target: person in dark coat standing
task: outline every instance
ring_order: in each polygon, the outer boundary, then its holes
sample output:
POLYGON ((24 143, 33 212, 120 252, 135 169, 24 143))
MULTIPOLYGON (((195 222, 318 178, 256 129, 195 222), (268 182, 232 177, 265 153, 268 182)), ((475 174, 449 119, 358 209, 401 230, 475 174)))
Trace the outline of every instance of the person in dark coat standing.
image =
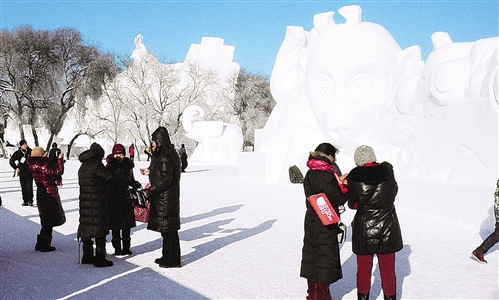
MULTIPOLYGON (((339 248, 338 234, 342 232, 337 223, 327 226, 323 225, 320 219, 307 199, 306 201, 306 211, 304 223, 304 235, 301 265, 300 276, 306 278, 308 284, 307 299, 331 299, 329 285, 342 278, 342 273, 339 248)), ((334 146, 328 143, 321 143, 310 155, 307 162, 309 169, 305 176, 303 183, 306 198, 319 193, 325 193, 331 204, 337 213, 340 214, 340 209, 347 201, 347 196, 341 190, 334 173, 341 177, 341 172, 335 162, 338 151, 334 146)))
POLYGON ((402 235, 394 204, 398 189, 398 185, 395 179, 392 165, 387 162, 377 163, 374 151, 370 146, 362 145, 355 150, 354 160, 357 167, 351 170, 346 179, 348 184, 348 207, 357 210, 352 225, 352 243, 353 251, 357 256, 357 285, 358 299, 368 299, 371 285, 371 277, 374 255, 377 255, 380 271, 384 299, 396 300, 395 253, 403 248, 402 235))
POLYGON ((187 152, 184 144, 181 144, 181 148, 179 150, 179 154, 181 161, 181 172, 185 172, 185 170, 187 167, 188 166, 188 162, 187 158, 188 158, 187 152))
POLYGON ((62 225, 66 222, 66 218, 58 191, 58 186, 62 185, 62 179, 61 177, 64 172, 63 155, 64 154, 60 153, 55 163, 48 157, 46 152, 40 147, 35 147, 32 151, 30 156, 27 158, 27 162, 29 170, 32 174, 37 187, 36 199, 40 218, 41 228, 40 233, 37 237, 37 242, 35 248, 36 251, 45 252, 56 251, 55 247, 51 246, 53 227, 62 225))
POLYGON ((128 190, 129 186, 136 188, 140 188, 140 183, 135 180, 133 173, 134 164, 132 160, 126 157, 126 152, 125 147, 121 144, 113 145, 112 154, 108 155, 106 159, 107 164, 106 167, 109 171, 122 170, 124 181, 112 182, 109 186, 109 225, 112 235, 112 244, 115 249, 115 255, 132 255, 130 248, 131 244, 130 229, 136 226, 133 205, 134 207, 133 199, 128 197, 128 190))
POLYGON ((177 267, 181 267, 181 255, 178 231, 180 228, 180 183, 181 169, 179 156, 176 150, 172 148, 170 138, 166 127, 160 127, 153 132, 151 142, 152 158, 149 168, 141 169, 141 174, 145 175, 149 175, 150 187, 146 190, 145 195, 149 200, 151 205, 150 211, 150 215, 147 229, 160 232, 163 239, 162 257, 155 260, 160 266, 166 268, 177 267))
POLYGON ((33 178, 31 173, 28 169, 28 166, 26 162, 27 158, 31 155, 31 150, 24 139, 19 142, 19 149, 13 153, 9 161, 10 166, 15 170, 14 176, 18 174, 22 191, 22 195, 23 201, 22 206, 33 206, 33 178))
POLYGON ((108 211, 108 186, 110 182, 122 181, 123 179, 121 168, 113 172, 106 169, 103 164, 104 152, 103 148, 97 143, 93 143, 90 148, 79 155, 79 160, 82 163, 78 171, 78 177, 80 190, 79 201, 79 224, 77 236, 83 242, 83 251, 82 264, 93 264, 97 267, 103 267, 112 266, 113 262, 106 259, 106 236, 109 232, 108 211), (94 257, 93 240, 95 238, 96 248, 94 257))
POLYGON ((52 161, 56 162, 60 153, 62 152, 60 148, 58 148, 58 144, 55 142, 53 142, 52 145, 52 147, 49 152, 49 157, 52 161))

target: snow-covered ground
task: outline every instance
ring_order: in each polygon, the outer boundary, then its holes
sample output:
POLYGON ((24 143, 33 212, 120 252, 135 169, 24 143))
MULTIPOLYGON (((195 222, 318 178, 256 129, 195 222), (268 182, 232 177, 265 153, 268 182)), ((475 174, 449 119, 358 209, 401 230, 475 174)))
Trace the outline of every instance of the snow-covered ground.
MULTIPOLYGON (((161 255, 161 236, 157 233, 146 230, 146 224, 138 223, 132 234, 132 256, 114 257, 112 246, 108 242, 107 251, 115 266, 102 268, 78 264, 78 245, 76 239, 78 220, 78 192, 77 171, 80 164, 75 160, 68 160, 60 193, 67 216, 67 223, 54 229, 53 245, 58 250, 48 253, 35 252, 34 247, 40 227, 36 208, 21 206, 21 195, 18 178, 12 178, 13 171, 6 160, 2 158, 0 185, 3 204, 0 210, 0 299, 304 299, 306 295, 306 280, 299 277, 305 206, 302 185, 283 183, 269 184, 237 176, 237 166, 226 165, 220 166, 198 165, 191 161, 181 180, 181 212, 182 228, 180 232, 183 268, 162 270, 153 260, 161 255)), ((490 210, 493 199, 494 183, 478 188, 471 194, 483 199, 484 207, 454 206, 445 191, 452 188, 444 183, 426 184, 418 178, 398 176, 399 194, 396 204, 404 240, 404 249, 396 255, 398 299, 499 299, 498 245, 492 248, 486 258, 489 263, 483 266, 470 258, 470 253, 493 229, 493 218, 490 210), (465 212, 471 221, 467 223, 445 213, 465 212)), ((341 250, 344 278, 331 285, 333 299, 356 299, 356 260, 351 251, 351 231, 341 250)), ((378 269, 373 274, 372 298, 383 299, 378 269)), ((147 166, 147 162, 136 162, 135 174, 138 181, 147 182, 147 178, 139 174, 139 168, 147 166)), ((344 223, 349 224, 355 212, 347 210, 342 216, 344 223)))

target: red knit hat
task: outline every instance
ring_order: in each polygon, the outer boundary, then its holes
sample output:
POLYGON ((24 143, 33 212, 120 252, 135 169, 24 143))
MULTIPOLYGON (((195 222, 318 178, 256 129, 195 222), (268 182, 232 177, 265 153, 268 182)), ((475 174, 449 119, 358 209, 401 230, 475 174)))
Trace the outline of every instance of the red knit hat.
POLYGON ((121 154, 126 155, 126 151, 124 146, 121 144, 117 144, 113 146, 112 153, 113 155, 119 153, 123 153, 121 154))

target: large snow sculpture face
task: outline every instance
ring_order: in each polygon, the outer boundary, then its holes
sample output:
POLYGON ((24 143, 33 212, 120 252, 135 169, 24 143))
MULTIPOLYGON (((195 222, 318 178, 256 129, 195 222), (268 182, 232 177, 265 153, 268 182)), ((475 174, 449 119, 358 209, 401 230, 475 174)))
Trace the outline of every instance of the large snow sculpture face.
POLYGON ((311 42, 306 71, 306 90, 313 109, 324 133, 337 142, 344 134, 349 136, 356 135, 364 129, 378 120, 387 106, 393 102, 393 97, 389 98, 395 87, 396 77, 400 68, 399 57, 401 50, 387 31, 379 25, 363 22, 358 19, 350 20, 340 25, 333 24, 326 28, 318 28, 319 34, 311 42))

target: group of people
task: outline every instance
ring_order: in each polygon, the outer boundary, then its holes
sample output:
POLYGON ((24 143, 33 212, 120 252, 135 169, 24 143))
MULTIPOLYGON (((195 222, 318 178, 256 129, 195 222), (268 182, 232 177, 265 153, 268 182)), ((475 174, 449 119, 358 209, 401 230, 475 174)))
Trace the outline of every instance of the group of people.
MULTIPOLYGON (((117 144, 112 148, 112 153, 106 157, 106 167, 102 162, 104 155, 104 150, 99 144, 93 143, 89 149, 80 154, 79 159, 82 164, 78 172, 80 191, 80 216, 77 237, 83 244, 83 254, 81 262, 85 264, 93 264, 97 267, 113 266, 113 262, 106 258, 106 237, 110 230, 112 235, 111 243, 115 250, 115 255, 131 255, 131 228, 136 226, 133 208, 134 202, 128 195, 128 188, 141 188, 141 184, 135 180, 133 173, 134 164, 132 160, 126 157, 124 145, 117 144), (95 253, 93 246, 95 240, 95 253)), ((154 261, 163 268, 181 267, 181 256, 178 232, 180 228, 180 159, 177 152, 172 148, 168 130, 164 127, 160 127, 153 132, 151 139, 151 162, 149 168, 140 169, 141 174, 149 176, 150 186, 143 192, 150 204, 150 213, 147 229, 160 232, 163 239, 162 248, 162 256, 154 261)))
MULTIPOLYGON (((335 212, 339 215, 343 212, 345 203, 356 212, 352 225, 352 249, 357 259, 357 299, 369 299, 373 259, 376 254, 379 265, 384 299, 396 300, 395 253, 403 249, 402 235, 394 204, 398 189, 392 165, 387 162, 378 163, 373 148, 365 145, 358 147, 354 154, 355 167, 348 173, 342 174, 336 162, 337 148, 329 143, 321 143, 309 156, 307 163, 309 169, 302 181, 306 198, 321 193, 325 194, 335 212)), ((103 165, 105 151, 99 144, 93 143, 90 148, 79 155, 80 167, 78 171, 79 189, 79 224, 77 235, 83 246, 82 263, 102 267, 112 266, 113 262, 106 258, 106 237, 111 230, 111 242, 117 255, 131 255, 131 228, 136 226, 132 200, 128 195, 129 188, 141 189, 141 184, 135 180, 133 173, 134 164, 132 159, 126 157, 125 147, 121 144, 115 144, 103 165)), ((181 267, 181 255, 178 231, 180 227, 180 177, 186 166, 186 159, 175 150, 165 127, 160 127, 152 133, 150 152, 151 158, 150 167, 139 170, 141 174, 149 177, 150 187, 143 191, 150 204, 150 214, 147 229, 159 232, 162 237, 162 255, 154 261, 164 268, 181 267)), ((66 218, 58 192, 64 170, 64 155, 55 142, 49 154, 42 147, 29 148, 25 140, 20 140, 19 149, 11 157, 10 164, 20 178, 24 206, 33 205, 33 178, 37 187, 36 199, 41 223, 41 230, 37 237, 35 251, 50 252, 56 250, 51 244, 53 227, 65 224, 66 218)), ((310 203, 306 200, 305 229, 300 276, 306 278, 308 284, 307 299, 331 299, 329 285, 342 278, 339 241, 338 236, 345 233, 338 223, 325 226, 310 203)), ((498 179, 494 205, 496 221, 495 231, 477 248, 472 252, 472 257, 485 264, 484 254, 499 241, 499 183, 498 179)), ((180 153, 186 152, 183 144, 180 153)))
MULTIPOLYGON (((106 258, 106 237, 111 230, 111 242, 117 256, 131 254, 131 228, 136 226, 133 200, 129 195, 129 188, 141 189, 141 185, 134 177, 133 172, 134 164, 132 159, 127 157, 125 147, 121 144, 114 145, 111 153, 105 158, 106 166, 103 162, 105 151, 99 144, 93 143, 90 148, 79 155, 80 167, 78 171, 79 193, 79 224, 77 232, 78 241, 83 244, 82 264, 92 264, 96 267, 110 267, 114 263, 106 258)), ((166 127, 160 127, 153 132, 151 139, 151 162, 149 168, 140 169, 141 174, 148 176, 150 185, 143 193, 150 204, 150 214, 147 228, 160 233, 163 239, 161 256, 154 261, 163 268, 181 267, 181 255, 178 231, 180 227, 180 186, 181 160, 177 152, 172 146, 166 127)), ((41 147, 29 148, 25 140, 21 140, 19 150, 11 156, 10 164, 19 176, 23 193, 23 205, 33 205, 33 178, 36 184, 36 198, 41 224, 40 234, 37 236, 36 251, 49 252, 57 250, 51 245, 53 228, 67 222, 57 187, 62 184, 62 176, 64 172, 64 155, 54 142, 50 155, 41 147)))
MULTIPOLYGON (((359 300, 369 300, 374 255, 377 256, 380 271, 382 288, 385 300, 396 300, 396 288, 395 253, 403 249, 402 235, 394 204, 398 189, 392 165, 387 162, 378 163, 373 148, 365 145, 359 146, 354 153, 355 168, 343 175, 336 163, 337 148, 328 143, 322 143, 310 154, 307 163, 309 169, 303 181, 304 190, 306 198, 322 193, 326 195, 332 207, 338 215, 343 211, 345 205, 357 211, 351 224, 352 232, 352 249, 357 261, 357 296, 359 300)), ((325 226, 309 201, 305 201, 307 207, 304 224, 305 231, 300 276, 306 278, 308 283, 307 299, 332 299, 328 286, 342 278, 342 273, 338 235, 346 234, 338 223, 325 226)), ((499 179, 494 195, 495 230, 472 252, 472 257, 481 263, 487 263, 483 256, 499 241, 499 179)))
MULTIPOLYGON (((357 210, 352 223, 352 247, 357 259, 357 291, 358 299, 369 299, 373 258, 375 254, 379 262, 384 299, 396 300, 395 253, 403 248, 402 236, 394 204, 398 188, 395 178, 392 165, 387 162, 377 163, 374 151, 371 147, 364 145, 357 148, 354 155, 354 160, 357 167, 343 175, 336 163, 336 155, 339 149, 328 143, 322 143, 310 154, 307 163, 309 169, 304 178, 303 185, 306 198, 323 192, 327 197, 332 207, 338 215, 343 211, 343 206, 347 203, 349 208, 357 210)), ((342 273, 338 235, 344 234, 338 223, 326 226, 322 222, 310 203, 306 201, 307 207, 304 224, 305 231, 301 265, 300 276, 306 278, 308 284, 307 299, 331 299, 329 285, 342 278, 342 273)))

